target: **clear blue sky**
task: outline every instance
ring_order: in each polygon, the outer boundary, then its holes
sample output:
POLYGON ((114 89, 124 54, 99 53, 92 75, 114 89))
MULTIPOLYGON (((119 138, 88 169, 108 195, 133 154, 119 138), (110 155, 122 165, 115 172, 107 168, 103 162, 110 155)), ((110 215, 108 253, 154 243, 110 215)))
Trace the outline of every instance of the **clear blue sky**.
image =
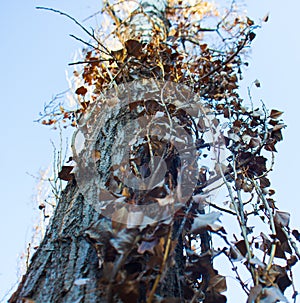
MULTIPOLYGON (((50 139, 59 134, 34 122, 43 106, 53 95, 68 88, 65 78, 66 64, 72 61, 72 54, 82 46, 67 35, 71 33, 84 37, 75 25, 63 17, 48 12, 35 10, 35 6, 46 6, 62 10, 81 20, 99 10, 100 1, 92 0, 80 0, 74 1, 60 0, 18 1, 3 1, 0 5, 0 23, 1 41, 0 54, 2 70, 0 74, 1 99, 1 113, 0 126, 2 133, 1 137, 0 162, 1 173, 0 178, 1 201, 0 208, 0 241, 2 249, 0 251, 0 300, 17 278, 18 264, 18 255, 25 251, 27 242, 30 238, 32 225, 38 214, 37 206, 32 197, 35 195, 36 181, 26 173, 37 174, 40 169, 49 165, 53 155, 50 139)), ((283 110, 285 122, 289 126, 284 132, 284 143, 279 144, 272 184, 277 190, 276 196, 279 207, 292 213, 291 225, 300 229, 300 213, 298 192, 300 164, 298 159, 299 139, 299 120, 297 112, 300 62, 300 36, 297 32, 299 25, 300 2, 296 0, 277 1, 267 0, 248 0, 248 15, 258 19, 270 11, 270 19, 258 33, 257 37, 254 41, 251 62, 245 81, 245 87, 257 78, 261 81, 262 88, 253 90, 253 98, 263 99, 267 107, 283 110)), ((300 284, 300 270, 297 269, 298 285, 300 284)))

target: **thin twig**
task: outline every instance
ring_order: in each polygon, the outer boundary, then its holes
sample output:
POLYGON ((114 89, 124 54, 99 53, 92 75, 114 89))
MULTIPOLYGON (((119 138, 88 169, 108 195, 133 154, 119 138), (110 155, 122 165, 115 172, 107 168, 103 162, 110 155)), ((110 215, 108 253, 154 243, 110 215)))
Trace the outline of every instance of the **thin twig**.
POLYGON ((80 27, 83 31, 97 42, 105 51, 101 50, 101 51, 110 56, 111 56, 111 53, 95 36, 93 31, 92 33, 88 30, 73 17, 68 14, 56 9, 44 7, 38 6, 37 5, 36 9, 43 10, 51 11, 57 13, 66 17, 73 21, 74 23, 80 27))

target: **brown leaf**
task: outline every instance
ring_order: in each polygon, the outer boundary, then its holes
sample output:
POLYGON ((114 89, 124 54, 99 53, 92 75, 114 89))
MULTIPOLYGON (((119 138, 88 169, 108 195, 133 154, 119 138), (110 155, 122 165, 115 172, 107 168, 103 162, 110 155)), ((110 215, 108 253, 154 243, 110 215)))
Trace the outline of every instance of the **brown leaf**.
POLYGON ((232 261, 240 261, 244 259, 242 258, 244 258, 239 250, 234 246, 230 246, 229 257, 230 257, 232 261))
POLYGON ((153 241, 147 242, 149 241, 144 241, 139 245, 138 249, 138 253, 143 254, 147 251, 148 251, 154 254, 154 249, 157 244, 158 244, 158 240, 156 237, 153 241))
POLYGON ((111 53, 117 61, 123 62, 125 59, 127 55, 126 49, 124 48, 119 50, 113 51, 111 51, 111 53))
POLYGON ((83 86, 79 87, 75 92, 76 94, 84 96, 87 92, 87 89, 83 86))
POLYGON ((135 57, 138 57, 142 55, 142 47, 143 47, 141 43, 135 40, 128 40, 125 42, 125 46, 128 54, 135 57))
POLYGON ((158 203, 160 206, 164 206, 169 204, 173 204, 175 200, 174 195, 170 194, 172 195, 167 195, 166 197, 162 198, 157 198, 155 199, 158 203))
POLYGON ((263 22, 268 22, 269 18, 269 13, 267 13, 262 19, 263 22))
POLYGON ((125 282, 120 285, 116 285, 115 288, 115 292, 117 292, 123 303, 133 303, 138 302, 139 294, 139 288, 140 290, 139 282, 135 280, 126 280, 125 282))
POLYGON ((247 18, 247 24, 250 26, 254 25, 254 21, 252 20, 248 17, 247 18))
POLYGON ((270 118, 275 119, 279 118, 283 113, 282 111, 277 111, 279 110, 272 109, 270 114, 270 118))
POLYGON ((246 245, 244 240, 241 240, 239 241, 235 243, 234 243, 237 248, 244 257, 246 256, 247 252, 247 250, 246 245))
POLYGON ((263 298, 259 301, 262 303, 274 303, 279 301, 282 302, 289 302, 286 298, 282 293, 278 287, 273 286, 271 287, 267 287, 263 288, 262 292, 263 294, 263 298))
POLYGON ((226 303, 227 301, 227 297, 217 292, 213 291, 210 292, 207 292, 204 300, 203 303, 226 303))
POLYGON ((73 168, 73 166, 63 166, 61 170, 58 174, 58 178, 65 181, 70 181, 74 179, 74 174, 72 173, 71 172, 73 168))
POLYGON ((209 285, 207 289, 208 291, 212 291, 213 290, 219 293, 224 292, 227 290, 226 279, 224 276, 218 275, 214 275, 209 281, 209 285))
POLYGON ((82 102, 80 103, 83 110, 86 110, 88 107, 90 103, 89 101, 87 102, 82 102))
POLYGON ((203 52, 207 49, 208 45, 206 44, 201 44, 200 47, 202 52, 203 52))
POLYGON ((299 240, 300 242, 300 235, 299 231, 294 229, 292 232, 292 234, 298 242, 299 240))
POLYGON ((257 285, 253 287, 251 287, 249 295, 246 303, 252 303, 256 302, 257 297, 259 296, 262 290, 262 286, 261 285, 257 285))
POLYGON ((288 266, 291 267, 293 266, 298 262, 298 258, 294 255, 292 255, 287 261, 288 266))
POLYGON ((257 79, 254 81, 255 86, 259 88, 261 87, 260 81, 257 79))
POLYGON ((207 229, 208 226, 213 226, 216 221, 219 221, 221 214, 220 212, 210 212, 212 213, 204 214, 198 214, 196 218, 194 218, 194 221, 191 227, 191 232, 194 233, 199 233, 201 230, 206 229, 207 229))
POLYGON ((115 238, 110 239, 110 242, 112 246, 116 249, 119 254, 123 254, 128 251, 130 251, 134 248, 134 244, 138 233, 138 230, 136 229, 122 229, 117 235, 115 238))
POLYGON ((257 35, 253 32, 250 32, 249 35, 249 40, 252 41, 253 41, 256 36, 257 35))
POLYGON ((282 227, 288 227, 290 220, 290 214, 288 212, 280 211, 276 211, 274 219, 275 220, 275 224, 277 224, 282 227))

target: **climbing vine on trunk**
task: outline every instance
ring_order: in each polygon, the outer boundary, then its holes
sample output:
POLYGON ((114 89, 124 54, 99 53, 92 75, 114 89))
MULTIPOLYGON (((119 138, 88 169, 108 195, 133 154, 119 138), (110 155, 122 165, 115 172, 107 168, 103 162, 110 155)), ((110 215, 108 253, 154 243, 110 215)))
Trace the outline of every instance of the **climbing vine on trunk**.
MULTIPOLYGON (((182 302, 222 303, 227 301, 225 294, 227 288, 226 273, 213 265, 218 258, 230 264, 248 302, 288 302, 283 292, 292 286, 295 300, 297 294, 293 280, 292 269, 300 257, 296 242, 300 239, 299 232, 289 227, 290 214, 280 210, 269 177, 284 127, 281 111, 266 108, 264 104, 257 106, 249 94, 249 100, 242 99, 238 90, 243 71, 248 66, 247 55, 259 25, 240 13, 234 2, 224 12, 208 1, 188 1, 142 0, 113 2, 104 1, 102 15, 111 18, 111 25, 98 29, 88 30, 68 14, 52 9, 38 7, 59 13, 74 21, 90 37, 88 41, 72 36, 85 44, 84 59, 71 64, 83 68, 74 74, 78 84, 75 90, 78 107, 70 109, 61 105, 57 108, 54 103, 46 109, 40 120, 42 124, 51 125, 58 123, 70 124, 76 129, 72 145, 73 163, 63 167, 59 177, 68 182, 53 217, 44 240, 33 257, 31 264, 10 302, 182 302), (155 173, 165 162, 165 172, 157 184, 151 179, 151 190, 126 184, 124 177, 128 171, 144 180, 155 173), (129 145, 130 162, 126 164, 122 161, 122 146, 129 145), (77 149, 78 135, 82 129, 87 136, 83 148, 77 149), (129 132, 132 140, 126 141, 128 120, 136 132, 129 132), (235 224, 235 229, 222 223, 226 218, 235 224), (140 212, 150 205, 157 207, 152 211, 140 212), (248 277, 243 279, 240 270, 247 269, 248 277), (196 174, 196 183, 191 179, 196 174)), ((257 80, 255 86, 261 86, 257 80)))

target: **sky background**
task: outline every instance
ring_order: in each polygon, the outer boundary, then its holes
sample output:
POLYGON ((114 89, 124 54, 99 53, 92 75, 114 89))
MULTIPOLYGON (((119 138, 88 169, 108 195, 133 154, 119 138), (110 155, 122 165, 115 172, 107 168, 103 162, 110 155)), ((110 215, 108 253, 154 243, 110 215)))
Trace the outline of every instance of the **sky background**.
MULTIPOLYGON (((0 1, 0 33, 1 41, 0 54, 2 70, 0 74, 1 108, 0 129, 2 130, 0 156, 0 241, 2 249, 0 251, 0 300, 16 282, 20 271, 20 257, 25 251, 32 234, 32 229, 39 216, 36 199, 38 181, 29 174, 37 176, 39 171, 48 167, 53 159, 53 151, 50 139, 58 138, 58 133, 33 121, 37 118, 45 103, 58 93, 68 89, 65 73, 68 63, 73 61, 74 52, 81 48, 81 44, 68 36, 70 34, 85 37, 75 24, 63 17, 49 12, 36 10, 34 6, 46 6, 65 11, 80 21, 99 10, 101 1, 91 0, 82 0, 70 1, 66 0, 30 1, 0 1)), ((291 227, 300 229, 299 185, 299 114, 297 110, 299 99, 298 95, 300 63, 299 49, 300 49, 299 21, 300 2, 296 0, 277 1, 267 0, 242 1, 248 5, 248 15, 257 20, 270 12, 269 22, 264 24, 253 43, 250 65, 241 88, 242 94, 246 96, 246 89, 255 79, 259 79, 262 88, 252 90, 253 99, 258 100, 262 99, 268 108, 274 108, 284 111, 284 120, 288 126, 284 131, 284 142, 279 144, 272 180, 272 187, 277 190, 276 197, 279 208, 292 213, 291 227)), ((300 270, 296 269, 296 285, 300 285, 300 270)), ((229 298, 228 303, 235 301, 229 298)))

